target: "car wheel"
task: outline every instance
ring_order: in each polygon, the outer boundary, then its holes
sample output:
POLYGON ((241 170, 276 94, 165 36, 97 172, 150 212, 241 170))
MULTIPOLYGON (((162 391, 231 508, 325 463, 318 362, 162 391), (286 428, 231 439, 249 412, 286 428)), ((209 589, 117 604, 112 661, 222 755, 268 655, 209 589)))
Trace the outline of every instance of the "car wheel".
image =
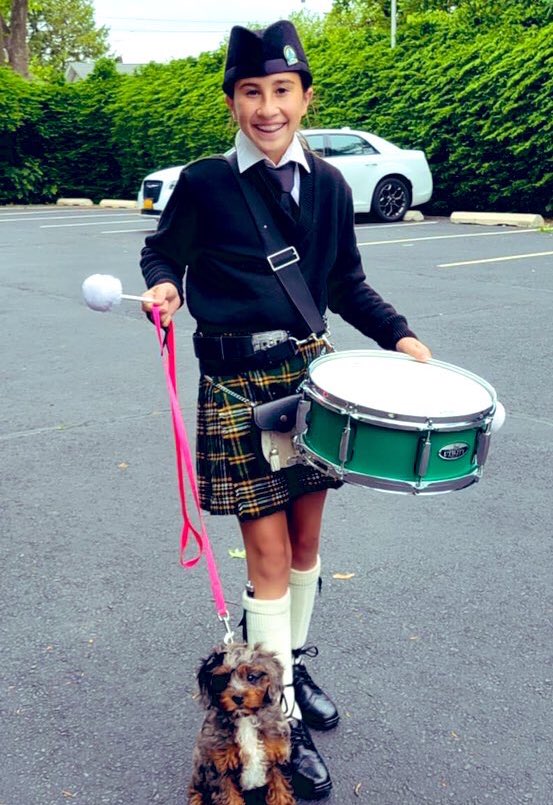
POLYGON ((371 206, 371 211, 374 216, 380 220, 386 222, 392 222, 401 220, 409 208, 411 201, 411 193, 409 188, 405 181, 397 177, 390 177, 382 180, 378 183, 375 189, 371 206))

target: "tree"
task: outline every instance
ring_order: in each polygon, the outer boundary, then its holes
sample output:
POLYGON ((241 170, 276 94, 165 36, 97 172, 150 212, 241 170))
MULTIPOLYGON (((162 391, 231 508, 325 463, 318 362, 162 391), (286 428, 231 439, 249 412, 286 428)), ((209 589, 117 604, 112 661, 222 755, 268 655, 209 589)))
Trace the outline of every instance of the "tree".
POLYGON ((0 0, 0 65, 8 63, 14 70, 24 76, 28 75, 29 60, 32 69, 46 67, 61 74, 70 60, 78 61, 88 58, 95 59, 108 53, 108 29, 104 27, 96 28, 92 0, 0 0))
POLYGON ((81 61, 88 58, 95 59, 108 53, 108 29, 104 27, 96 28, 92 0, 31 0, 29 15, 29 46, 32 65, 48 66, 59 72, 63 72, 69 61, 81 61))
POLYGON ((14 71, 25 77, 28 75, 28 51, 26 34, 28 17, 28 0, 12 0, 11 3, 6 0, 0 3, 0 65, 7 62, 14 71))

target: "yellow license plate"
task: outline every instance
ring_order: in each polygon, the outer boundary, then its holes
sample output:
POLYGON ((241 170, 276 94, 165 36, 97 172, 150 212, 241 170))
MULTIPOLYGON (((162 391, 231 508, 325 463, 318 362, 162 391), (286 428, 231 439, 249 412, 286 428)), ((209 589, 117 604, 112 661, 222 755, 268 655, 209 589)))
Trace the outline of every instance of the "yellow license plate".
POLYGON ((153 201, 151 198, 147 198, 143 200, 143 209, 153 209, 153 201))

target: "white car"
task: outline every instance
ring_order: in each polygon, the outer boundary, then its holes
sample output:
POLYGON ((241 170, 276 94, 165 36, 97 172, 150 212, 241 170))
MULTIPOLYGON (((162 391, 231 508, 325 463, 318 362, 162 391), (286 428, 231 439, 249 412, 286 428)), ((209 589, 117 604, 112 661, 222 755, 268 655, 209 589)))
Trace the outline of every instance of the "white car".
POLYGON ((146 176, 141 185, 137 198, 137 206, 141 213, 147 215, 155 215, 159 216, 163 211, 177 182, 184 165, 180 165, 160 170, 152 173, 146 176))
MULTIPOLYGON (((418 206, 428 201, 432 194, 432 176, 423 151, 403 149, 375 135, 365 132, 345 128, 341 129, 303 129, 300 133, 309 148, 340 170, 353 191, 354 213, 370 213, 379 220, 389 222, 401 220, 408 208, 418 206)), ((158 215, 162 212, 184 166, 180 165, 155 172, 145 177, 138 195, 138 207, 143 214, 158 215)))
POLYGON ((300 132, 310 149, 340 170, 352 190, 355 213, 370 213, 379 220, 389 222, 401 220, 409 208, 418 206, 430 200, 433 187, 432 177, 424 151, 403 149, 371 133, 343 128, 339 129, 305 129, 300 132))

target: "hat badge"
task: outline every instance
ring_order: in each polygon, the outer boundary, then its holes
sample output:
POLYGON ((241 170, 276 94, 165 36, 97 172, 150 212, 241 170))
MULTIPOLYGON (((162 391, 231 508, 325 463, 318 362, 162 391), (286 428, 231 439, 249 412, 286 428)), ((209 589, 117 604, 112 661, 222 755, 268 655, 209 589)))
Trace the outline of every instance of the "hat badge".
POLYGON ((288 44, 284 46, 283 51, 284 58, 288 66, 292 66, 299 62, 295 49, 290 45, 288 44))

